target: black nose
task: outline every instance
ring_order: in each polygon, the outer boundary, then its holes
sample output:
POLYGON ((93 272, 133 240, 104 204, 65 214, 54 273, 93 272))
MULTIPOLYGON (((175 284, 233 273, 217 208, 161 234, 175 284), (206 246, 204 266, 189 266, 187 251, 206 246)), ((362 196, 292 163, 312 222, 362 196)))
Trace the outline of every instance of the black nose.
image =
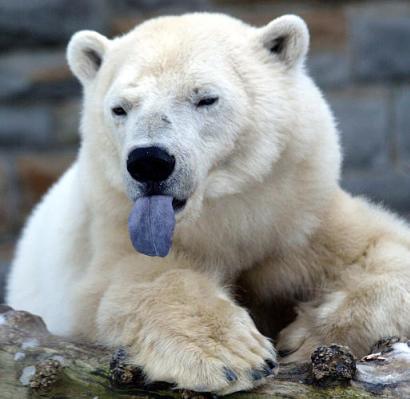
POLYGON ((127 169, 131 176, 136 180, 143 183, 150 182, 157 182, 166 180, 173 172, 175 164, 175 158, 164 150, 158 147, 152 146, 154 147, 143 147, 134 149, 128 156, 127 165, 127 169))

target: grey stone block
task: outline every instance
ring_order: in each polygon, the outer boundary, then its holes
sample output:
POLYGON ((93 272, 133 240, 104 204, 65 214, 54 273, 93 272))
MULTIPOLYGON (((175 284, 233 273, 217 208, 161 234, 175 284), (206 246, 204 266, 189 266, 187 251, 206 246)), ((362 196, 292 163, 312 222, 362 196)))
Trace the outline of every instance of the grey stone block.
MULTIPOLYGON (((13 225, 12 216, 14 216, 10 208, 13 191, 13 188, 11 182, 11 177, 9 161, 4 153, 0 153, 0 222, 0 244, 3 237, 12 229, 13 225)), ((1 262, 1 245, 0 247, 0 264, 1 262)))
POLYGON ((388 136, 388 107, 387 94, 382 90, 348 90, 338 93, 334 93, 328 96, 331 106, 334 112, 341 136, 341 140, 344 156, 344 169, 373 169, 381 165, 387 165, 389 157, 388 136))
POLYGON ((0 0, 0 47, 16 46, 16 44, 43 43, 59 43, 66 42, 75 31, 83 29, 92 29, 101 31, 105 31, 107 18, 106 3, 104 0, 6 0, 0 0))
POLYGON ((364 15, 360 14, 350 16, 350 32, 349 45, 351 50, 353 63, 352 68, 354 78, 362 80, 368 80, 397 79, 410 76, 410 16, 384 15, 364 15))
POLYGON ((0 109, 0 145, 5 146, 17 145, 20 146, 26 145, 33 146, 38 146, 49 145, 53 126, 53 122, 52 113, 49 107, 45 106, 13 107, 9 106, 2 106, 0 109))
POLYGON ((395 116, 397 132, 397 145, 398 143, 397 153, 399 157, 399 162, 404 164, 410 167, 410 85, 405 87, 401 88, 397 95, 395 103, 395 116))
POLYGON ((79 133, 80 118, 81 108, 81 101, 77 100, 65 102, 57 107, 55 111, 56 128, 54 133, 57 143, 63 145, 74 145, 78 143, 80 138, 79 133))
POLYGON ((66 60, 64 50, 43 51, 20 51, 9 53, 0 57, 0 100, 6 100, 17 98, 60 98, 80 94, 80 86, 70 72, 66 60))
POLYGON ((350 64, 346 54, 334 52, 322 52, 320 53, 311 54, 308 58, 307 63, 307 68, 311 76, 318 85, 323 88, 334 87, 338 87, 347 83, 350 77, 350 64))
POLYGON ((342 186, 348 191, 357 195, 363 195, 375 202, 380 203, 397 212, 407 215, 410 213, 410 174, 402 172, 389 170, 377 173, 355 173, 347 174, 343 177, 342 186))
POLYGON ((151 11, 158 12, 159 10, 163 11, 170 10, 182 10, 188 11, 197 10, 201 10, 209 8, 209 0, 189 0, 191 1, 183 0, 110 0, 109 4, 110 4, 111 9, 119 7, 127 10, 136 12, 141 11, 151 11))
POLYGON ((8 263, 0 262, 0 304, 5 302, 5 293, 6 283, 10 266, 8 263))

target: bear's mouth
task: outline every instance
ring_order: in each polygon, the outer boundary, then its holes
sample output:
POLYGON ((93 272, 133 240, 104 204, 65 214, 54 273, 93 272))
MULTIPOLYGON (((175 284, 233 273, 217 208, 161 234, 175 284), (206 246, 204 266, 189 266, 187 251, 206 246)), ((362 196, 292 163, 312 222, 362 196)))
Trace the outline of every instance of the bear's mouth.
POLYGON ((185 208, 187 201, 187 199, 183 199, 173 198, 172 202, 172 206, 173 208, 175 213, 177 213, 181 211, 185 208))
POLYGON ((143 194, 144 197, 167 196, 172 197, 172 207, 175 213, 181 212, 185 207, 189 198, 178 198, 172 195, 167 188, 160 184, 151 182, 146 184, 143 194))

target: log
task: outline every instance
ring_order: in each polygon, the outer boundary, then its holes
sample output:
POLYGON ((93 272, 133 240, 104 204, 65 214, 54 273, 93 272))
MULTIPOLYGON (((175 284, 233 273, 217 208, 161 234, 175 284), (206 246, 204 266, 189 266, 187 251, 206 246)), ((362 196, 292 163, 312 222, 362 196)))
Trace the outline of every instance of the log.
MULTIPOLYGON (((24 311, 15 311, 6 305, 0 305, 0 398, 5 399, 36 398, 76 398, 105 399, 168 398, 197 399, 215 397, 214 395, 174 389, 171 385, 162 382, 145 385, 141 370, 127 363, 127 354, 125 348, 119 348, 115 351, 96 345, 70 341, 50 334, 41 318, 24 311)), ((348 348, 336 345, 318 348, 312 355, 312 361, 307 363, 281 364, 279 373, 276 377, 272 377, 266 385, 252 392, 232 394, 230 398, 257 399, 277 398, 298 399, 303 398, 310 399, 333 398, 356 399, 379 398, 410 398, 410 343, 406 338, 393 337, 379 341, 373 348, 370 355, 360 360, 355 360, 348 348)))

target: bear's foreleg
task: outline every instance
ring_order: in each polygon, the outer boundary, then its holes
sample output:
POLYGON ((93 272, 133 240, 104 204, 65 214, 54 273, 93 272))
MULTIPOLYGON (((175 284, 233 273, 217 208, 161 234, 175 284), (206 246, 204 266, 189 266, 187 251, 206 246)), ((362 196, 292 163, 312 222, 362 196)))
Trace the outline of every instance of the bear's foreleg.
POLYGON ((371 346, 382 337, 399 335, 405 336, 410 334, 410 250, 403 244, 386 240, 380 240, 369 248, 360 260, 341 271, 340 280, 330 283, 327 292, 318 299, 301 305, 298 310, 298 315, 295 321, 280 332, 277 346, 279 351, 288 355, 285 360, 290 361, 307 360, 317 346, 335 343, 348 345, 356 356, 361 357, 369 353, 371 346))
POLYGON ((195 271, 184 269, 167 269, 156 273, 152 271, 133 280, 128 273, 117 273, 115 278, 103 295, 97 312, 96 327, 98 340, 113 347, 127 346, 133 362, 142 367, 148 380, 175 383, 178 387, 200 391, 208 391, 223 394, 245 389, 250 389, 264 381, 269 376, 275 374, 277 369, 276 354, 269 340, 258 332, 249 314, 231 300, 227 292, 211 277, 195 271))

